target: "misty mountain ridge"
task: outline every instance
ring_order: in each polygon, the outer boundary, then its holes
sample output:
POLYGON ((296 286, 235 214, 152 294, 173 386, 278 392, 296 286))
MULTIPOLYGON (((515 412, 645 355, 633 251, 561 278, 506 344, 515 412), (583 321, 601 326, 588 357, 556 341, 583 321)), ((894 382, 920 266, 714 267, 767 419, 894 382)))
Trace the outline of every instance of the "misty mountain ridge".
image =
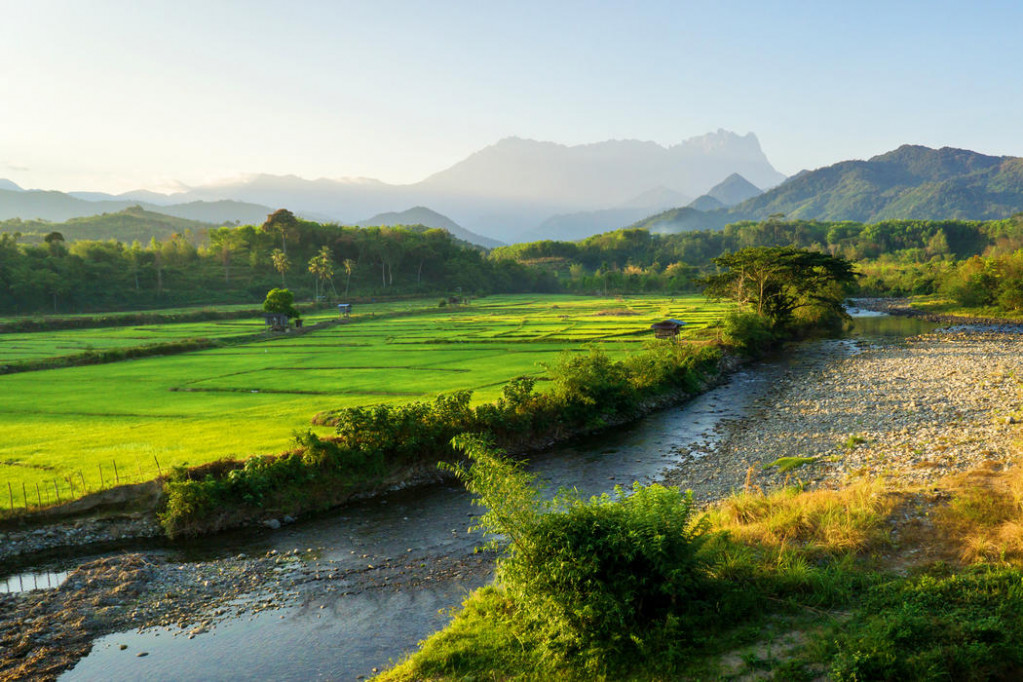
POLYGON ((460 226, 449 218, 426 207, 419 206, 400 212, 391 212, 379 214, 355 224, 361 227, 380 226, 396 226, 401 225, 408 226, 421 225, 426 227, 444 229, 461 240, 487 248, 494 248, 504 243, 476 234, 460 226))
POLYGON ((761 189, 737 173, 733 173, 709 191, 706 195, 718 201, 726 207, 733 206, 763 193, 761 189))
POLYGON ((163 195, 143 190, 117 195, 83 192, 34 197, 31 202, 0 195, 0 217, 44 218, 59 220, 141 204, 148 209, 212 222, 235 221, 260 224, 274 207, 285 207, 307 219, 351 224, 365 216, 390 212, 405 206, 428 206, 473 233, 502 242, 512 242, 555 217, 570 215, 580 229, 595 232, 609 228, 608 221, 633 220, 670 206, 687 203, 737 173, 760 186, 772 186, 785 179, 764 156, 756 136, 719 130, 669 146, 634 140, 613 140, 573 146, 518 138, 504 139, 419 182, 405 185, 393 185, 367 178, 307 180, 293 175, 251 175, 163 195), (197 202, 208 204, 202 213, 197 202), (583 213, 597 213, 587 220, 583 213), (74 202, 93 204, 88 208, 74 202))
POLYGON ((658 201, 650 197, 635 205, 649 213, 702 194, 736 171, 764 187, 773 185, 785 179, 767 161, 754 134, 741 135, 721 130, 668 147, 652 142, 614 140, 574 146, 508 137, 417 183, 399 186, 362 178, 305 180, 294 176, 257 175, 196 188, 173 196, 177 200, 227 198, 239 201, 287 207, 299 214, 318 214, 349 224, 363 217, 392 211, 401 206, 428 206, 475 233, 509 243, 556 215, 623 208, 646 194, 674 196, 670 201, 658 201))
POLYGON ((88 200, 57 191, 0 189, 0 220, 16 218, 62 222, 74 218, 86 217, 106 213, 116 213, 135 206, 166 215, 212 224, 221 224, 235 221, 248 224, 261 224, 274 209, 260 205, 228 200, 208 201, 199 201, 170 205, 161 205, 129 200, 88 200))
POLYGON ((985 155, 968 150, 949 148, 934 149, 917 145, 903 145, 897 149, 865 160, 845 161, 812 171, 804 171, 776 187, 731 207, 707 212, 673 209, 635 223, 635 227, 645 227, 657 232, 673 232, 697 229, 716 229, 741 220, 762 220, 773 214, 782 214, 791 219, 872 222, 893 219, 948 219, 985 220, 1006 218, 1023 210, 1023 158, 985 155))

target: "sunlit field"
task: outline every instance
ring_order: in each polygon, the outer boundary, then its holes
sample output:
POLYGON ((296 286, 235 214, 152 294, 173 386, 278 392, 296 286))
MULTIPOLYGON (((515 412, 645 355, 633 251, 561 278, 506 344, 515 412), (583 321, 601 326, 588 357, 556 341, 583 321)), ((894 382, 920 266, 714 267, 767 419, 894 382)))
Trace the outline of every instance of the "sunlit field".
MULTIPOLYGON (((310 430, 310 419, 319 411, 345 406, 429 399, 441 392, 473 390, 475 402, 496 399, 507 379, 526 374, 543 378, 544 366, 564 351, 584 351, 595 344, 614 356, 652 341, 649 325, 670 316, 687 320, 686 337, 716 321, 728 307, 699 297, 602 299, 589 297, 532 295, 484 297, 467 306, 438 307, 436 302, 369 304, 358 306, 351 321, 302 334, 261 335, 257 340, 200 352, 0 376, 0 507, 53 502, 59 492, 62 500, 115 483, 150 479, 176 465, 194 465, 225 457, 242 457, 288 449, 296 431, 310 430)), ((261 332, 262 320, 228 320, 210 322, 0 335, 0 352, 8 362, 18 353, 36 358, 50 357, 75 344, 139 345, 182 338, 228 338, 261 332)), ((305 317, 308 325, 335 316, 326 311, 305 317)))

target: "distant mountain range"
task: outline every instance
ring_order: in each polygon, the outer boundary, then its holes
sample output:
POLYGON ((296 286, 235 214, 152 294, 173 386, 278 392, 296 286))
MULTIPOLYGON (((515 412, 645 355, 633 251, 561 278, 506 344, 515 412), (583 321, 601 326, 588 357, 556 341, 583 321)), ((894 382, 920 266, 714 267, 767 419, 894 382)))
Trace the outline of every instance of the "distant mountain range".
POLYGON ((126 198, 128 195, 115 196, 98 193, 68 193, 38 190, 23 190, 10 181, 0 180, 0 219, 21 218, 27 220, 39 219, 60 222, 75 218, 107 213, 115 213, 137 205, 151 211, 195 221, 214 224, 236 221, 245 224, 255 223, 261 224, 274 209, 266 206, 224 199, 213 201, 191 201, 166 205, 126 198))
POLYGON ((204 186, 169 195, 140 191, 116 195, 91 192, 58 193, 20 190, 0 183, 0 210, 0 217, 42 218, 59 220, 106 211, 118 211, 135 203, 149 210, 217 223, 225 221, 262 222, 270 211, 284 207, 305 218, 351 224, 361 218, 414 206, 427 206, 472 232, 501 242, 513 242, 555 216, 618 210, 589 221, 597 232, 606 228, 607 221, 631 221, 703 194, 735 172, 758 186, 771 187, 785 178, 771 166, 753 133, 742 135, 720 130, 667 147, 651 142, 617 140, 574 146, 516 138, 506 138, 417 183, 397 186, 366 178, 306 180, 295 176, 256 175, 238 181, 204 186))
POLYGON ((380 226, 390 226, 403 225, 407 226, 422 225, 426 227, 445 229, 455 237, 467 242, 488 248, 492 248, 503 245, 503 243, 474 233, 460 226, 449 218, 425 207, 419 206, 400 212, 392 212, 379 214, 368 219, 356 223, 359 227, 380 226))
POLYGON ((801 172, 780 185, 730 207, 701 211, 695 206, 671 209, 632 224, 656 232, 674 232, 697 229, 715 229, 739 220, 762 220, 773 214, 782 214, 791 219, 846 220, 873 222, 889 219, 964 219, 981 220, 1005 218, 1023 210, 1023 157, 990 156, 967 150, 950 148, 932 149, 924 146, 904 145, 895 150, 864 161, 846 161, 813 171, 801 172))
POLYGON ((230 183, 205 186, 170 195, 139 191, 117 195, 89 192, 66 193, 23 189, 8 180, 0 180, 0 219, 16 217, 57 221, 140 206, 145 210, 213 224, 229 222, 260 224, 276 208, 287 207, 304 218, 348 224, 420 224, 447 229, 461 239, 483 245, 545 239, 571 240, 632 224, 659 232, 717 228, 738 220, 762 220, 775 213, 804 219, 874 221, 892 218, 1001 218, 1023 210, 1023 159, 985 155, 965 150, 907 145, 865 161, 846 161, 784 179, 767 161, 755 136, 718 131, 668 147, 640 141, 612 141, 572 146, 509 137, 418 183, 398 186, 363 178, 336 180, 261 175, 230 183))
MULTIPOLYGON (((533 230, 522 235, 521 241, 533 241, 546 239, 573 241, 629 224, 650 215, 651 210, 665 209, 689 201, 684 196, 663 188, 659 189, 628 202, 621 208, 557 215, 550 218, 533 230)), ((704 211, 724 208, 761 193, 759 189, 737 173, 733 173, 703 195, 692 201, 688 206, 704 211)))

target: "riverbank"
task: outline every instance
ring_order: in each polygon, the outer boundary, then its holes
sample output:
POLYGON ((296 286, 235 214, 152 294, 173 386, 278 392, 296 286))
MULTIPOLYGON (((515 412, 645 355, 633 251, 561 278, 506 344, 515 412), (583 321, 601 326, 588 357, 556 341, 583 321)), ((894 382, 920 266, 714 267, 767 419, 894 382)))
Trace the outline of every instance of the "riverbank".
POLYGON ((810 488, 838 488, 858 478, 882 478, 892 488, 925 488, 948 476, 991 462, 1009 463, 1018 453, 1018 422, 1023 416, 1023 335, 1002 332, 949 330, 920 336, 903 343, 868 345, 847 341, 849 354, 836 361, 830 353, 808 350, 798 355, 798 366, 785 374, 747 417, 723 426, 720 445, 708 453, 697 450, 681 451, 682 464, 664 476, 667 483, 691 489, 703 501, 717 500, 749 483, 767 491, 795 482, 810 488))

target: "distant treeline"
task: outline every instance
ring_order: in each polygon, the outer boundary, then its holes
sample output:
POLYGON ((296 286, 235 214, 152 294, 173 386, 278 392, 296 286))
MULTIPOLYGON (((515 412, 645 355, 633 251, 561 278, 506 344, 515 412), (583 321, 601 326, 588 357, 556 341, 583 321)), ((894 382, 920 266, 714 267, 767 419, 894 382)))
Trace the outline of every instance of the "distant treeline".
POLYGON ((556 279, 549 273, 506 260, 491 260, 482 250, 455 239, 446 231, 418 226, 358 228, 312 223, 287 214, 283 220, 268 221, 267 225, 211 228, 203 242, 194 245, 194 235, 176 234, 165 240, 129 244, 115 240, 66 242, 59 232, 48 233, 41 244, 20 244, 18 233, 0 233, 0 313, 75 312, 262 301, 270 288, 283 284, 295 292, 299 300, 310 300, 318 291, 329 298, 461 291, 465 294, 543 291, 556 289, 556 279))
POLYGON ((452 237, 447 231, 419 226, 355 228, 299 220, 286 211, 277 211, 264 225, 211 228, 197 245, 196 234, 181 233, 145 244, 114 241, 66 241, 59 232, 48 233, 40 244, 20 244, 17 234, 0 233, 0 313, 72 312, 261 301, 270 287, 285 285, 302 301, 319 296, 338 298, 441 292, 492 293, 560 291, 609 294, 698 291, 701 279, 714 271, 712 258, 749 247, 790 246, 829 253, 857 263, 861 294, 890 295, 945 293, 965 305, 996 305, 1008 310, 1023 308, 1023 255, 1023 214, 997 221, 886 221, 881 223, 790 221, 776 217, 760 222, 738 222, 717 230, 654 235, 643 229, 624 229, 593 236, 578 242, 540 241, 497 248, 489 253, 452 237))
POLYGON ((857 263, 860 293, 874 295, 896 295, 946 293, 964 305, 997 305, 1005 309, 1023 309, 1023 252, 1023 213, 1008 219, 992 221, 940 221, 904 220, 875 223, 770 220, 732 223, 721 230, 693 231, 674 234, 653 234, 643 229, 625 229, 594 236, 577 242, 540 241, 497 248, 491 252, 492 259, 513 261, 555 273, 563 290, 580 292, 636 293, 646 291, 699 290, 701 278, 712 272, 711 258, 745 248, 789 246, 829 253, 857 263))

